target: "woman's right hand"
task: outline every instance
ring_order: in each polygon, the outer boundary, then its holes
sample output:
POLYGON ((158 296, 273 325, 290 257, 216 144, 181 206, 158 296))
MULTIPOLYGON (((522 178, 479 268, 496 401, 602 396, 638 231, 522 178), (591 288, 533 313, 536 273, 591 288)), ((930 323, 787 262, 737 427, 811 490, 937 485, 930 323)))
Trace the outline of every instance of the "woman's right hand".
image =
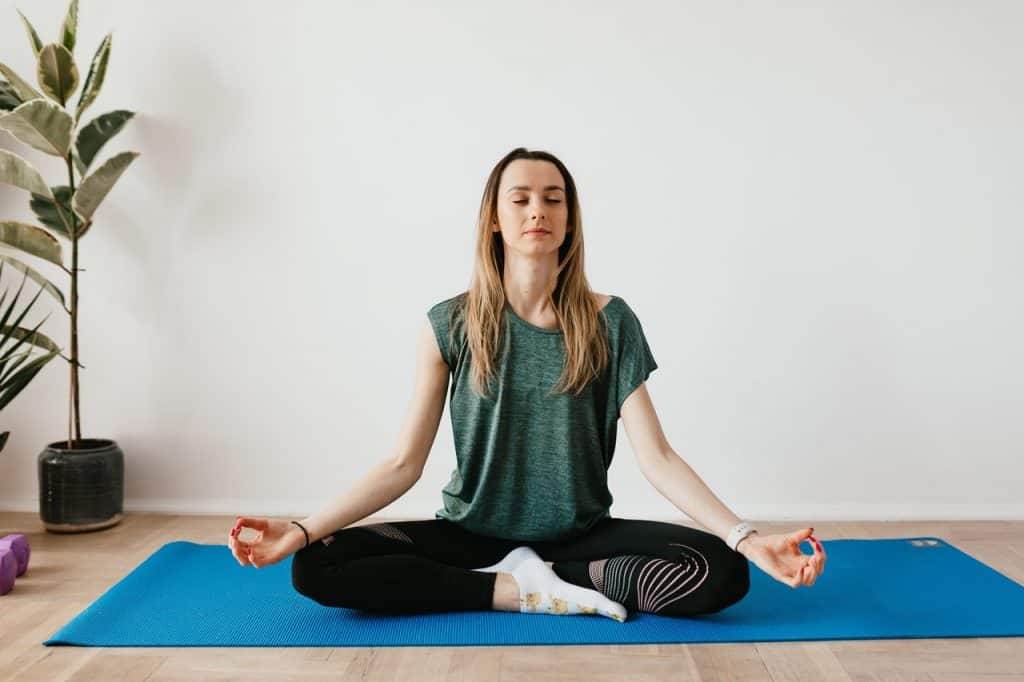
POLYGON ((243 566, 251 565, 258 568, 276 563, 291 555, 304 546, 305 538, 299 527, 286 521, 261 518, 237 517, 236 526, 229 532, 228 545, 235 559, 243 566), (259 532, 252 542, 242 541, 239 536, 243 528, 251 528, 259 532))

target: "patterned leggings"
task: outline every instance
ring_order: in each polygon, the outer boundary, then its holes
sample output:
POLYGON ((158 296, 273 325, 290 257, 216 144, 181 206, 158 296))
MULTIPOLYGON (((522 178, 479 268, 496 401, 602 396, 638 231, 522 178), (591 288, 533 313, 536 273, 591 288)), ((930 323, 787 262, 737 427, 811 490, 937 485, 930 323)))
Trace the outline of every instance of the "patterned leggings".
POLYGON ((690 616, 717 612, 741 600, 749 590, 749 561, 711 533, 672 523, 605 517, 585 534, 572 540, 531 542, 503 539, 473 533, 446 519, 437 519, 350 526, 309 545, 292 556, 292 584, 298 592, 322 604, 380 613, 401 614, 491 609, 496 574, 470 570, 494 565, 516 546, 529 545, 543 560, 554 562, 552 568, 562 580, 600 592, 629 610, 669 616, 690 616))

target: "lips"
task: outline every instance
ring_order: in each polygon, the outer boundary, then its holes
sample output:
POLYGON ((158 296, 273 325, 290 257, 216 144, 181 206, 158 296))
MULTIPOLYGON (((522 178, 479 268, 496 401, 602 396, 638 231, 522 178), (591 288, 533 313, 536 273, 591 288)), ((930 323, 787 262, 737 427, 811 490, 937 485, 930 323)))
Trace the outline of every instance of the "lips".
POLYGON ((551 232, 547 230, 537 229, 533 229, 535 230, 529 230, 525 233, 527 234, 540 233, 544 233, 546 234, 551 232))

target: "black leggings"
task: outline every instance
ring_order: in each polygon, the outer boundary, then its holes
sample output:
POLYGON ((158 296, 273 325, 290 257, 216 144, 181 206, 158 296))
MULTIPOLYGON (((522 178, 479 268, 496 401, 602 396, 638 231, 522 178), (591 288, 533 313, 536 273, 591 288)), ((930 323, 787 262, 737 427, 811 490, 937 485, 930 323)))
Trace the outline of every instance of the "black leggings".
POLYGON ((496 574, 470 570, 495 565, 515 547, 528 545, 544 560, 554 562, 552 568, 562 580, 599 592, 630 610, 669 616, 690 616, 717 612, 741 600, 749 590, 749 561, 711 533, 672 523, 607 517, 585 534, 572 540, 533 542, 502 539, 474 533, 445 518, 351 526, 304 547, 293 556, 292 581, 297 591, 321 604, 381 613, 402 614, 491 609, 496 574))

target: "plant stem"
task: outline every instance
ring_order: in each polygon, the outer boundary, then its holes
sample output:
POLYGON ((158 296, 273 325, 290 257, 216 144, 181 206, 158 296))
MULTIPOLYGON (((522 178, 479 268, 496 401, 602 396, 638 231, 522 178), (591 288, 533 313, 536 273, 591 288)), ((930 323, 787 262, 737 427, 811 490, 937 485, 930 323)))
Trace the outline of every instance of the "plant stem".
MULTIPOLYGON (((66 158, 67 163, 70 189, 70 200, 69 210, 72 220, 72 230, 71 239, 72 243, 71 290, 71 402, 69 414, 73 414, 75 431, 75 439, 80 442, 82 438, 79 407, 78 358, 78 344, 77 323, 78 303, 77 276, 78 268, 78 241, 77 234, 78 230, 77 219, 73 207, 73 199, 75 190, 72 154, 69 152, 66 158)), ((69 444, 67 448, 71 449, 71 419, 69 415, 69 444)))

